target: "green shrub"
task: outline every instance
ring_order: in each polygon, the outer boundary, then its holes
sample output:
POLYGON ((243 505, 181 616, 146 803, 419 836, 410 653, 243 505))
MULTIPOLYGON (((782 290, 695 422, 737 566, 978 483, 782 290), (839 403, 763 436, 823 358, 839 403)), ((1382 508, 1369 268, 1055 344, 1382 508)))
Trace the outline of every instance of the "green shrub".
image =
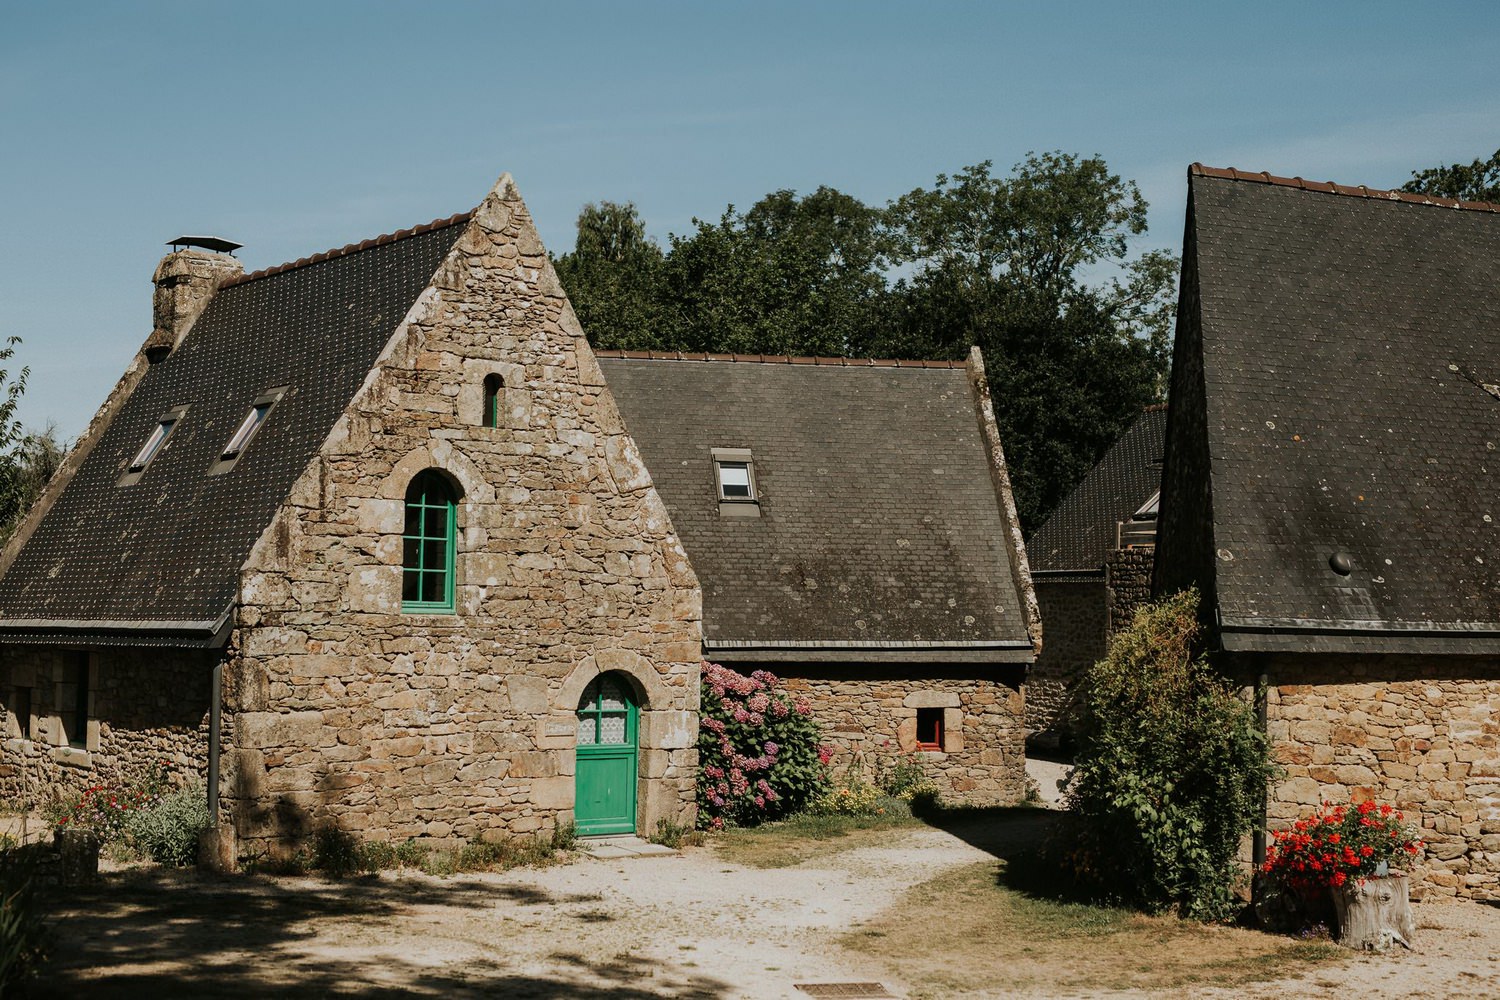
POLYGON ((558 824, 554 827, 551 837, 551 847, 557 851, 565 851, 572 850, 576 845, 577 840, 576 827, 573 821, 558 824))
POLYGON ((814 815, 874 816, 885 812, 882 804, 888 797, 883 795, 880 789, 864 780, 862 773, 851 767, 838 776, 818 795, 809 802, 806 811, 814 815))
POLYGON ((106 843, 123 840, 127 834, 127 825, 132 816, 155 808, 172 788, 165 765, 152 767, 142 776, 129 779, 112 778, 90 786, 81 792, 61 794, 43 808, 45 818, 56 828, 92 830, 106 843))
POLYGON ((759 669, 746 676, 718 664, 704 663, 702 670, 697 797, 699 826, 721 830, 726 824, 753 825, 799 811, 827 785, 827 764, 831 751, 821 744, 821 731, 806 700, 791 697, 773 674, 759 669))
POLYGON ((1198 632, 1196 591, 1187 591, 1139 609, 1130 627, 1115 636, 1105 657, 1086 672, 1081 685, 1077 755, 1065 796, 1074 820, 1053 843, 1053 853, 1082 885, 1105 898, 1153 911, 1176 906, 1184 916, 1212 920, 1229 918, 1235 906, 1233 890, 1240 877, 1235 858, 1242 838, 1259 822, 1262 798, 1275 770, 1253 709, 1192 650, 1198 632))
POLYGON ((352 874, 373 870, 369 865, 372 855, 367 853, 368 845, 362 844, 354 835, 336 828, 328 828, 320 831, 315 835, 310 862, 310 867, 332 878, 342 878, 352 874))
POLYGON ((36 904, 35 883, 35 868, 27 848, 10 848, 0 853, 0 998, 13 995, 21 983, 35 974, 36 969, 45 956, 45 930, 36 904))
POLYGON ((205 789, 201 786, 189 786, 166 795, 147 809, 130 811, 125 823, 125 831, 134 847, 158 863, 179 866, 191 863, 196 859, 199 834, 211 825, 207 806, 205 789))
POLYGON ((702 843, 705 835, 689 826, 673 822, 664 818, 658 820, 655 832, 649 838, 649 842, 676 850, 684 846, 696 846, 702 843))
POLYGON ((893 764, 883 760, 878 766, 875 783, 887 796, 909 800, 917 790, 929 784, 920 760, 911 754, 902 754, 893 764))

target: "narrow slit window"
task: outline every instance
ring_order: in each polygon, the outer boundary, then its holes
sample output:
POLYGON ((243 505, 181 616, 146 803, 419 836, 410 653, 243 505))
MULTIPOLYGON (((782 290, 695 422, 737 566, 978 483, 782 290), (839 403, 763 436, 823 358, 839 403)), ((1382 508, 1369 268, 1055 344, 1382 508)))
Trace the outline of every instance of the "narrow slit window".
POLYGON ((77 749, 87 749, 87 736, 89 699, 90 657, 87 651, 73 655, 65 665, 59 694, 60 712, 59 719, 67 745, 77 749))
POLYGON ((272 410, 286 392, 286 387, 281 387, 262 394, 253 401, 249 412, 228 441, 218 460, 209 471, 210 476, 229 471, 244 453, 253 439, 265 423, 272 410))
POLYGON ((943 746, 943 708, 918 708, 917 713, 917 724, 916 741, 919 749, 927 751, 941 751, 943 746))
POLYGON ((502 377, 497 374, 490 374, 485 377, 483 385, 483 426, 491 428, 499 428, 501 424, 501 409, 503 402, 502 392, 504 385, 502 377))
POLYGON ((32 687, 28 686, 16 686, 14 690, 12 700, 13 712, 16 722, 17 735, 22 739, 29 741, 32 737, 31 721, 33 709, 32 687))
POLYGON ((129 485, 139 480, 146 469, 155 458, 160 453, 187 410, 187 406, 178 406, 159 416, 157 424, 133 459, 118 484, 129 485))

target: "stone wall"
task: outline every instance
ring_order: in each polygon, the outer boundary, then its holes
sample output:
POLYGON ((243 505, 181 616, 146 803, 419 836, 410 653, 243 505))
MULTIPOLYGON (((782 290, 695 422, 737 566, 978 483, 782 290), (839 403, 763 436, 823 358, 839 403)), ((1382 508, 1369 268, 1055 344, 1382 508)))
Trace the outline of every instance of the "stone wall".
POLYGON ((624 672, 642 702, 638 829, 693 820, 702 599, 695 578, 519 197, 506 177, 479 208, 433 282, 400 325, 377 368, 252 552, 244 573, 235 642, 241 651, 226 682, 226 708, 233 717, 222 790, 242 856, 289 850, 314 830, 334 826, 368 839, 490 839, 545 830, 573 819, 575 708, 587 682, 603 670, 624 672), (429 467, 444 471, 459 493, 455 615, 401 613, 403 498, 412 478, 429 467), (501 428, 483 427, 483 380, 492 373, 504 378, 501 428))
POLYGON ((1108 603, 1108 635, 1113 636, 1116 632, 1129 626, 1137 608, 1151 600, 1154 563, 1154 547, 1137 547, 1110 551, 1106 558, 1105 569, 1108 603))
POLYGON ((1268 813, 1271 829, 1284 829, 1325 801, 1344 803, 1372 799, 1393 804, 1418 826, 1427 845, 1424 858, 1415 865, 1414 893, 1500 900, 1500 663, 1493 659, 1390 657, 1329 657, 1277 657, 1263 661, 1272 683, 1267 700, 1268 732, 1286 776, 1272 792, 1268 813))
POLYGON ((197 651, 118 648, 83 652, 53 647, 0 646, 0 700, 4 709, 4 739, 0 746, 0 798, 40 802, 58 793, 79 792, 93 783, 141 779, 151 767, 163 766, 177 782, 202 781, 206 771, 208 748, 208 722, 213 654, 197 651), (85 750, 69 746, 69 735, 63 731, 57 695, 66 668, 82 655, 91 657, 90 708, 85 750), (31 689, 31 717, 23 721, 16 716, 16 688, 31 689))
POLYGON ((1106 587, 1102 579, 1068 582, 1039 577, 1034 582, 1046 638, 1040 655, 1027 672, 1025 695, 1025 725, 1030 741, 1039 748, 1057 748, 1066 734, 1067 709, 1074 682, 1080 673, 1104 655, 1108 620, 1106 587))
POLYGON ((853 668, 782 668, 777 670, 791 693, 808 699, 834 753, 832 764, 836 771, 852 766, 863 769, 870 778, 906 755, 914 755, 948 801, 982 804, 1016 804, 1025 797, 1023 702, 1018 676, 1013 686, 998 680, 974 677, 924 676, 922 668, 878 672, 853 668), (917 751, 916 718, 919 707, 944 710, 944 751, 917 751))

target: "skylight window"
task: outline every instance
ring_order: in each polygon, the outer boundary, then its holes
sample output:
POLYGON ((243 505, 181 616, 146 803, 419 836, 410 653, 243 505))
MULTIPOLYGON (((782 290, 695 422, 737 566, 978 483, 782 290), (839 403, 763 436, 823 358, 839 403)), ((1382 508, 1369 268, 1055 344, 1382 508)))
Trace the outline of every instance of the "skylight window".
POLYGON ((210 475, 221 474, 230 470, 246 450, 252 440, 265 422, 270 412, 286 392, 286 386, 265 392, 253 401, 250 410, 224 448, 219 459, 209 471, 210 475))
POLYGON ((721 514, 733 516, 758 516, 760 500, 751 453, 748 449, 735 449, 715 448, 711 450, 715 472, 715 486, 721 514))
POLYGON ((117 485, 131 485, 140 479, 146 469, 163 448, 188 408, 184 405, 173 408, 160 416, 154 429, 127 468, 117 485))

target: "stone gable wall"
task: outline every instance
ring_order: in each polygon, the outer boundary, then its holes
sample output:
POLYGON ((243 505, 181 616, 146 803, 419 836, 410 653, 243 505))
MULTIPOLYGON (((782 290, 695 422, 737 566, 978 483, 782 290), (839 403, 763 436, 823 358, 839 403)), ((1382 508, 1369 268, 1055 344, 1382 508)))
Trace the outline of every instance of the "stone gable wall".
POLYGON ((1151 546, 1112 550, 1106 557, 1105 571, 1107 583, 1108 611, 1108 635, 1112 636, 1117 632, 1129 626, 1137 609, 1151 600, 1155 550, 1151 546))
POLYGON ((917 676, 872 678, 854 669, 826 669, 799 674, 794 668, 776 669, 793 695, 807 698, 833 752, 831 763, 836 773, 851 767, 863 771, 870 780, 906 755, 914 756, 947 801, 980 804, 1015 804, 1025 799, 1023 697, 1018 687, 987 679, 917 676), (945 752, 916 750, 916 717, 918 708, 941 708, 944 712, 945 752))
POLYGON ((1102 580, 1083 582, 1062 582, 1043 578, 1036 581, 1035 587, 1046 635, 1041 654, 1028 670, 1025 693, 1025 724, 1028 735, 1040 745, 1058 745, 1067 729, 1067 708, 1075 681, 1085 669, 1102 657, 1105 651, 1108 616, 1106 587, 1102 580))
POLYGON ((1268 817, 1272 829, 1284 829, 1325 801, 1344 803, 1373 799, 1397 806, 1419 827, 1427 848, 1415 867, 1414 894, 1500 899, 1500 661, 1489 659, 1393 657, 1330 657, 1271 657, 1265 662, 1273 683, 1267 698, 1268 731, 1277 760, 1287 772, 1270 797, 1268 817))
POLYGON ((233 735, 226 753, 223 794, 243 855, 286 850, 317 829, 334 826, 366 839, 488 839, 547 830, 573 819, 577 701, 588 679, 607 669, 627 672, 642 701, 638 830, 693 819, 701 607, 698 585, 517 193, 502 178, 395 336, 383 359, 257 545, 242 576, 242 602, 235 640, 241 651, 225 684, 233 735), (400 607, 404 495, 413 476, 427 468, 443 469, 459 487, 456 615, 405 614, 400 607), (502 428, 481 427, 483 378, 492 372, 503 376, 502 428))
POLYGON ((78 652, 54 647, 8 646, 0 648, 0 698, 5 728, 0 749, 0 798, 40 803, 57 794, 77 794, 92 784, 141 780, 152 768, 161 767, 178 783, 202 781, 206 773, 212 654, 196 651, 125 648, 100 649, 92 653, 88 751, 71 748, 60 724, 57 684, 78 652), (19 686, 32 690, 31 720, 16 719, 15 690, 19 686))

